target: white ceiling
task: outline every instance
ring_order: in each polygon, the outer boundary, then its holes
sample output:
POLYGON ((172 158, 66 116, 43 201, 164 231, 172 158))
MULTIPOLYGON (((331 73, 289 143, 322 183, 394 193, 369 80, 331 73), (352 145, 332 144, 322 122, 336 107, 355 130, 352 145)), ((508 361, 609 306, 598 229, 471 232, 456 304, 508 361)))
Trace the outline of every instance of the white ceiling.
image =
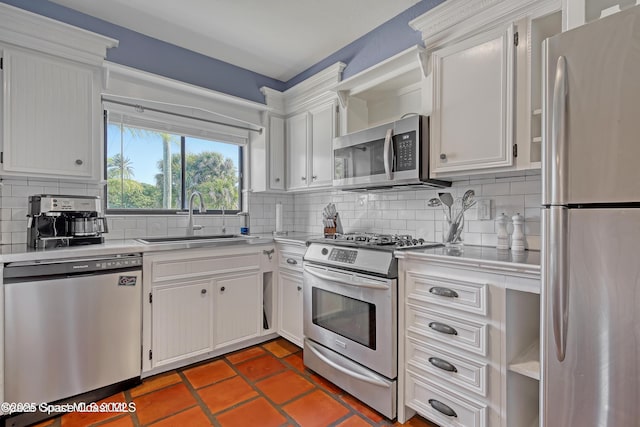
POLYGON ((56 3, 144 34, 282 81, 288 80, 420 1, 416 0, 177 0, 51 0, 56 3))

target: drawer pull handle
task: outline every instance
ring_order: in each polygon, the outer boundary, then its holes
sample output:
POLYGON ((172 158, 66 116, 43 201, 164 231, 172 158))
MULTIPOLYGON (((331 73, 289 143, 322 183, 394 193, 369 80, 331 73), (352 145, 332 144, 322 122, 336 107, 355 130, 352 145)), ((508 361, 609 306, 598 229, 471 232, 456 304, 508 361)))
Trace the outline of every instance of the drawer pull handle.
POLYGON ((207 290, 206 289, 202 289, 201 292, 201 294, 206 294, 207 292, 207 290))
POLYGON ((435 399, 429 399, 428 402, 432 407, 433 408, 439 412, 450 417, 457 417, 457 414, 452 408, 445 404, 435 399))
POLYGON ((451 335, 458 335, 458 334, 457 330, 450 326, 439 322, 431 322, 428 326, 432 329, 438 332, 451 335))
POLYGON ((293 265, 297 265, 297 260, 291 258, 287 258, 286 262, 289 264, 293 265))
POLYGON ((226 289, 223 285, 220 289, 221 292, 224 292, 226 289))
POLYGON ((457 292, 451 289, 443 287, 430 287, 429 292, 435 295, 436 295, 449 298, 456 298, 459 296, 457 292))
POLYGON ((297 286, 297 290, 300 291, 302 290, 302 287, 301 286, 297 286))
POLYGON ((430 357, 428 360, 432 365, 440 369, 450 372, 458 372, 456 367, 452 364, 442 359, 435 357, 430 357))

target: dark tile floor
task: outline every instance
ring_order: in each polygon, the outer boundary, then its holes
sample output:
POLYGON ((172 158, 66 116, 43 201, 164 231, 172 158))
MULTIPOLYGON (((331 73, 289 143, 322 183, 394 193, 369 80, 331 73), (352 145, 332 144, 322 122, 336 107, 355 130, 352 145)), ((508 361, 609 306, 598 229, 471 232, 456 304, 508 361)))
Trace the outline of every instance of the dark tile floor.
MULTIPOLYGON (((134 413, 72 413, 41 423, 37 427, 86 427, 90 426, 113 427, 151 426, 156 427, 210 426, 233 427, 270 427, 282 426, 327 427, 391 426, 400 425, 385 418, 344 391, 304 368, 301 349, 283 339, 278 339, 205 362, 145 379, 142 384, 134 388, 107 398, 104 402, 134 402, 136 409, 134 413)), ((438 427, 417 416, 404 425, 412 427, 438 427)))

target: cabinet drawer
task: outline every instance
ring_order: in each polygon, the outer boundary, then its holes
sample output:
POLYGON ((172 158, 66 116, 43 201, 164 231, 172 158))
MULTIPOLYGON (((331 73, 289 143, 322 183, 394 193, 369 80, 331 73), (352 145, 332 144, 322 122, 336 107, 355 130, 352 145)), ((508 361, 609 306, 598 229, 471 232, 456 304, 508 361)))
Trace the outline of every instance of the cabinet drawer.
POLYGON ((442 383, 446 381, 459 386, 476 393, 487 398, 487 374, 488 370, 487 363, 473 361, 463 357, 446 352, 429 345, 425 345, 415 338, 408 338, 407 343, 407 369, 412 372, 429 376, 435 381, 442 383))
POLYGON ((464 319, 459 316, 454 317, 450 315, 422 308, 410 303, 407 305, 406 320, 408 336, 413 337, 422 342, 427 342, 440 348, 437 343, 442 343, 486 357, 488 345, 488 324, 464 319))
POLYGON ((410 271, 407 274, 407 295, 409 300, 419 301, 437 305, 444 307, 457 309, 471 313, 486 316, 488 311, 487 302, 487 291, 488 287, 486 283, 467 281, 457 279, 445 278, 410 271))
POLYGON ((162 261, 154 261, 152 271, 152 282, 171 280, 177 278, 182 278, 195 277, 210 274, 223 274, 227 273, 259 269, 260 265, 260 254, 254 253, 248 254, 236 254, 225 256, 196 258, 188 260, 162 261))
POLYGON ((303 254, 293 252, 285 251, 281 251, 279 254, 279 266, 285 268, 298 270, 302 271, 302 266, 303 254))
POLYGON ((407 376, 406 390, 406 405, 415 410, 421 415, 442 426, 487 427, 487 414, 488 410, 486 404, 475 401, 452 391, 439 386, 420 376, 409 372, 407 376))

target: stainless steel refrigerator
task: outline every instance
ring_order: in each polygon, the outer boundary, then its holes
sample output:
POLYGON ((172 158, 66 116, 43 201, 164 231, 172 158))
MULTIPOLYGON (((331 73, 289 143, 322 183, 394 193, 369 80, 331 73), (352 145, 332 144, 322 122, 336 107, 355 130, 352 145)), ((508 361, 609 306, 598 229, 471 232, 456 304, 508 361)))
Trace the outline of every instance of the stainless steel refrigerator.
POLYGON ((543 157, 543 248, 541 417, 545 427, 624 427, 640 425, 640 6, 627 10, 551 38, 545 41, 543 122, 544 128, 543 157))

